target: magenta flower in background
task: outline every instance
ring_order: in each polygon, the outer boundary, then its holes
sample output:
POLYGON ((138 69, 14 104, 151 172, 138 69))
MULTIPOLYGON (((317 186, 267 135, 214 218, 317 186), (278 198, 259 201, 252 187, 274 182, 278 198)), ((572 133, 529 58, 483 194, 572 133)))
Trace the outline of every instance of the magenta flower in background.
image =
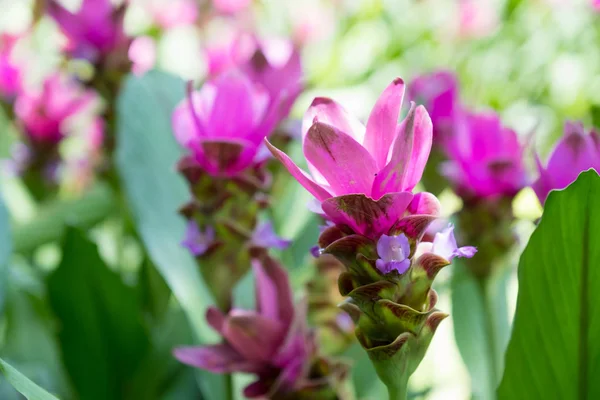
POLYGON ((454 184, 457 191, 462 197, 470 197, 485 198, 505 196, 513 196, 521 189, 528 184, 523 159, 524 145, 520 143, 516 133, 512 130, 503 126, 498 115, 493 112, 489 111, 480 113, 464 113, 455 128, 452 136, 445 144, 445 151, 449 161, 442 165, 442 173, 454 184))
POLYGON ((183 100, 176 108, 172 117, 172 123, 174 134, 179 143, 191 152, 196 162, 208 173, 214 176, 225 177, 234 176, 262 159, 259 150, 265 137, 271 133, 282 117, 276 104, 271 106, 268 93, 262 86, 252 83, 243 73, 231 71, 205 83, 199 91, 190 92, 187 99, 183 100))
POLYGON ((244 10, 250 6, 253 0, 213 0, 212 2, 215 9, 219 12, 225 14, 235 14, 244 10))
POLYGON ((304 172, 285 154, 268 143, 270 149, 275 157, 280 160, 296 180, 320 201, 323 211, 329 219, 338 224, 344 224, 353 228, 355 232, 376 238, 388 231, 392 224, 406 213, 421 214, 436 214, 439 210, 439 201, 430 193, 411 194, 421 177, 432 145, 432 126, 430 118, 424 106, 412 107, 405 119, 399 125, 398 121, 404 90, 404 82, 398 78, 389 85, 377 101, 365 126, 346 112, 342 106, 327 98, 315 98, 305 115, 303 126, 303 149, 311 174, 304 172))
POLYGON ((75 13, 66 9, 55 0, 51 0, 48 5, 49 13, 59 26, 68 41, 66 50, 74 57, 86 59, 90 61, 96 61, 98 57, 106 55, 124 43, 126 39, 123 30, 123 21, 124 7, 116 8, 110 0, 82 0, 81 6, 75 13))
POLYGON ((12 55, 14 47, 19 37, 17 37, 6 34, 0 34, 0 96, 7 98, 11 98, 17 95, 21 88, 22 73, 19 67, 15 62, 12 55))
POLYGON ((272 398, 275 393, 280 394, 292 391, 307 377, 309 365, 309 356, 314 345, 305 325, 305 305, 295 309, 287 272, 272 259, 267 258, 261 262, 254 260, 253 266, 256 282, 256 311, 233 309, 226 315, 214 307, 207 310, 207 321, 224 339, 224 343, 199 347, 177 348, 174 352, 175 357, 183 363, 215 373, 225 373, 242 372, 256 374, 259 379, 244 389, 244 395, 250 398, 272 398))
POLYGON ((592 0, 592 6, 593 6, 595 10, 600 12, 600 0, 592 0))
POLYGON ((451 135, 458 118, 460 118, 461 108, 458 83, 455 75, 452 71, 441 70, 425 75, 418 76, 414 79, 409 88, 409 95, 410 99, 418 104, 423 104, 428 111, 431 118, 433 127, 434 145, 439 144, 447 137, 451 135))
POLYGON ((18 122, 22 124, 24 133, 33 144, 57 144, 68 132, 67 124, 70 118, 74 116, 97 103, 98 97, 95 92, 86 89, 77 82, 59 74, 53 74, 44 81, 41 90, 30 90, 22 92, 16 99, 15 106, 15 112, 18 122))
POLYGON ((151 15, 155 24, 163 29, 167 29, 194 24, 198 18, 199 13, 198 6, 198 2, 194 0, 138 0, 139 4, 151 15))
POLYGON ((579 122, 565 122, 564 135, 559 141, 553 150, 548 160, 547 166, 545 168, 537 156, 536 158, 539 176, 532 186, 541 203, 544 203, 550 191, 556 189, 563 189, 576 180, 580 173, 590 168, 593 168, 600 172, 600 138, 596 131, 585 132, 583 124, 579 122))

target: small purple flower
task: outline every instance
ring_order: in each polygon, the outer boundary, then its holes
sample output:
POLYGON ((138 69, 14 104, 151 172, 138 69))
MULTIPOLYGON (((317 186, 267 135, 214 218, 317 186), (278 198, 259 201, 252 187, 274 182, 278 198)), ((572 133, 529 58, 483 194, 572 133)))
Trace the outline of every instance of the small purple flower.
POLYGON ((435 235, 431 252, 445 258, 449 261, 456 257, 460 257, 469 258, 473 257, 477 250, 474 246, 467 246, 458 248, 454 233, 454 226, 450 223, 447 228, 435 235))
POLYGON ((319 258, 321 254, 321 250, 319 246, 317 245, 316 245, 312 247, 311 246, 310 251, 311 255, 315 258, 319 258))
POLYGON ((180 243, 185 247, 195 256, 201 256, 208 250, 215 240, 215 232, 213 227, 209 226, 202 232, 195 221, 192 220, 188 222, 185 237, 185 239, 180 243))
POLYGON ((270 221, 263 221, 258 224, 255 229, 252 235, 250 242, 252 246, 266 248, 266 249, 273 248, 277 249, 282 250, 286 248, 291 244, 290 240, 283 239, 276 234, 270 221))
POLYGON ((410 253, 410 245, 407 237, 403 234, 396 236, 390 236, 383 234, 377 244, 377 251, 380 258, 376 262, 376 266, 380 272, 387 274, 395 270, 400 274, 404 273, 410 266, 410 261, 408 257, 410 253))

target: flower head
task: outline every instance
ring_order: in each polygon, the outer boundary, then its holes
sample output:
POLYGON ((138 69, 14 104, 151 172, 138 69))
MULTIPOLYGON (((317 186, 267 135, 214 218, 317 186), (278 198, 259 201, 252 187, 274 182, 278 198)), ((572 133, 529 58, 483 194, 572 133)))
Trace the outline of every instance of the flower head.
POLYGON ((265 89, 253 83, 244 75, 234 70, 206 82, 199 91, 191 92, 191 87, 187 98, 176 107, 172 117, 172 125, 176 139, 193 154, 196 162, 208 173, 214 176, 234 176, 254 164, 257 155, 265 137, 272 132, 279 120, 280 115, 276 107, 269 107, 269 96, 265 89))
POLYGON ((404 91, 404 82, 398 78, 391 83, 377 101, 365 126, 345 111, 339 104, 328 98, 316 98, 305 114, 303 128, 303 149, 311 174, 304 172, 284 153, 267 143, 274 156, 281 161, 295 179, 320 201, 324 212, 333 222, 350 226, 355 232, 377 238, 406 213, 432 214, 438 211, 439 203, 435 197, 428 193, 411 194, 421 177, 432 145, 432 124, 425 107, 413 105, 406 118, 398 125, 398 119, 404 91))
POLYGON ((15 113, 19 122, 23 125, 25 133, 31 143, 56 144, 64 138, 68 131, 68 121, 81 112, 97 103, 98 97, 95 92, 85 89, 75 81, 59 74, 55 74, 47 78, 44 82, 41 90, 24 91, 17 98, 15 104, 15 113))
POLYGON ((585 132, 582 124, 577 122, 566 122, 564 130, 564 135, 556 145, 550 156, 546 167, 543 166, 539 158, 536 159, 539 173, 539 177, 532 185, 541 203, 544 203, 550 191, 554 189, 562 189, 566 187, 576 179, 581 172, 590 168, 594 168, 600 172, 600 138, 596 131, 585 132))
POLYGON ((464 112, 453 131, 452 137, 445 144, 445 151, 450 161, 442 166, 442 171, 455 186, 461 195, 483 198, 506 196, 513 196, 528 183, 523 161, 524 146, 520 143, 516 133, 512 130, 503 126, 497 114, 493 112, 472 113, 464 112))
POLYGON ((294 307, 288 276, 284 269, 271 259, 267 258, 261 262, 254 260, 253 265, 256 281, 257 311, 233 309, 226 316, 216 308, 210 308, 207 313, 207 320, 211 327, 223 336, 225 343, 200 347, 176 348, 174 354, 181 362, 216 373, 246 372, 256 374, 259 379, 245 388, 244 395, 250 398, 265 396, 269 398, 276 393, 283 393, 293 390, 303 378, 307 378, 309 356, 312 344, 305 325, 305 310, 294 307))
POLYGON ((49 13, 57 23, 68 40, 67 51, 72 55, 76 57, 94 61, 99 57, 110 52, 122 44, 125 40, 125 35, 123 29, 123 20, 124 8, 116 8, 110 0, 83 0, 79 9, 73 13, 54 0, 50 0, 49 5, 49 13))

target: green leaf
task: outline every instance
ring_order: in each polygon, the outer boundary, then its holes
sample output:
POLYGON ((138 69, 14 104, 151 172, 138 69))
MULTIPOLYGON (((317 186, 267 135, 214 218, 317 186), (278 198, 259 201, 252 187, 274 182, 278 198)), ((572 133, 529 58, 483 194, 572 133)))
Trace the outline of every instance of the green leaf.
POLYGON ((0 370, 13 387, 27 399, 30 400, 58 400, 57 398, 38 386, 2 359, 0 359, 0 370))
POLYGON ((58 268, 48 277, 47 284, 50 303, 59 321, 59 336, 64 362, 76 390, 81 398, 92 400, 108 400, 129 398, 127 394, 129 382, 147 351, 149 346, 147 334, 142 321, 139 302, 136 291, 122 282, 119 275, 109 269, 98 255, 97 248, 80 232, 70 228, 66 233, 63 249, 63 258, 58 268))
MULTIPOLYGON (((190 198, 184 179, 177 174, 175 166, 182 153, 173 136, 170 123, 172 110, 184 96, 185 83, 180 79, 164 73, 153 71, 140 78, 131 76, 126 80, 118 102, 118 124, 117 131, 118 145, 116 159, 127 199, 137 225, 138 230, 153 263, 161 274, 185 312, 198 342, 217 341, 217 336, 205 321, 206 308, 214 302, 201 276, 196 261, 181 244, 185 231, 185 222, 178 214, 178 209, 190 198)), ((223 379, 202 372, 205 398, 224 399, 223 379)))
POLYGON ((503 357, 509 335, 509 322, 506 291, 512 269, 507 266, 497 269, 498 273, 490 278, 487 283, 479 282, 467 269, 461 260, 455 259, 452 266, 453 272, 451 283, 452 314, 455 339, 462 358, 470 374, 472 395, 474 399, 487 400, 496 398, 495 391, 501 377, 503 366, 503 357))
POLYGON ((543 216, 520 259, 519 270, 519 290, 516 313, 512 335, 506 354, 505 371, 498 392, 499 399, 596 399, 600 398, 600 313, 600 210, 598 201, 600 197, 600 178, 594 170, 581 173, 578 179, 565 190, 552 192, 546 202, 543 216))

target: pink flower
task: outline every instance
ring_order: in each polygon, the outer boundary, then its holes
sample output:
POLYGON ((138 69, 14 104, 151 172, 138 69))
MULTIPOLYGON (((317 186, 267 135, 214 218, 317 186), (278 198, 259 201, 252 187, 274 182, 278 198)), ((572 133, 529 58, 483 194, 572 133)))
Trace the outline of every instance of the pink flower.
POLYGON ((132 72, 137 75, 142 75, 153 68, 156 60, 156 45, 153 38, 149 36, 140 36, 133 40, 129 48, 128 55, 133 64, 132 68, 132 72))
POLYGON ((523 162, 523 154, 524 148, 514 131, 503 126, 497 114, 492 111, 478 113, 471 113, 465 112, 455 127, 452 137, 445 143, 445 148, 449 161, 442 166, 442 171, 453 183, 460 195, 484 198, 502 196, 513 196, 527 184, 527 178, 523 162))
POLYGON ((22 73, 19 67, 13 60, 12 54, 14 46, 18 38, 16 37, 5 34, 0 34, 0 96, 11 98, 16 95, 17 95, 21 88, 22 73))
POLYGON ((498 25, 498 13, 493 3, 489 0, 459 0, 459 35, 462 37, 469 37, 474 38, 488 36, 498 25))
POLYGON ((198 3, 194 0, 140 0, 139 3, 152 17, 155 23, 160 27, 164 29, 167 29, 194 24, 198 18, 198 3))
POLYGON ((252 36, 240 34, 223 44, 206 49, 209 66, 209 75, 214 76, 233 69, 240 69, 255 83, 262 85, 269 93, 271 105, 281 101, 280 111, 283 117, 287 116, 295 100, 303 89, 302 78, 303 73, 300 55, 297 49, 291 41, 285 39, 275 38, 260 40, 252 36))
POLYGON ((452 130, 456 122, 460 115, 461 108, 458 83, 455 74, 449 71, 442 70, 429 74, 420 76, 414 79, 409 88, 409 98, 419 104, 423 104, 430 114, 433 126, 434 144, 442 141, 452 135, 452 130))
POLYGON ((36 143, 56 144, 67 134, 66 121, 97 100, 97 96, 94 92, 85 89, 76 82, 58 74, 55 74, 47 78, 44 82, 41 90, 25 91, 16 98, 15 107, 15 113, 19 122, 23 125, 25 133, 31 142, 36 143))
POLYGON ((123 20, 124 8, 116 9, 110 0, 83 0, 80 9, 73 13, 62 6, 55 0, 50 0, 49 5, 49 13, 57 23, 68 40, 67 51, 74 56, 96 62, 97 58, 110 52, 122 44, 125 40, 125 35, 123 31, 123 20))
POLYGON ((593 8, 597 11, 600 11, 600 0, 592 0, 592 4, 593 8))
POLYGON ((600 171, 600 138, 597 132, 593 131, 586 133, 582 124, 577 122, 565 122, 564 135, 555 147, 550 156, 546 167, 544 167, 537 156, 536 159, 540 177, 534 182, 532 186, 542 204, 544 203, 550 191, 556 189, 563 189, 576 180, 580 173, 590 168, 600 171))
POLYGON ((226 14, 235 14, 242 11, 250 6, 253 0, 213 0, 213 5, 216 10, 221 13, 226 14))
POLYGON ((226 315, 214 307, 208 310, 206 317, 209 325, 224 337, 224 343, 199 347, 177 348, 174 352, 175 357, 183 363, 215 373, 245 372, 257 375, 258 380, 244 389, 244 395, 249 398, 273 398, 276 393, 280 395, 294 390, 309 373, 309 356, 314 345, 305 325, 305 310, 294 307, 292 293, 286 271, 272 259, 266 259, 261 262, 253 260, 253 268, 256 278, 256 311, 233 309, 226 315))
POLYGON ((208 173, 214 176, 234 176, 254 164, 259 153, 259 149, 265 137, 273 131, 281 116, 277 106, 270 106, 270 99, 266 90, 250 81, 245 75, 235 71, 231 71, 205 83, 200 91, 189 93, 188 97, 177 106, 172 117, 172 124, 175 136, 181 145, 190 150, 198 164, 208 173))
POLYGON ((432 126, 430 118, 424 107, 413 105, 406 118, 399 125, 398 121, 404 90, 404 82, 398 78, 389 85, 377 101, 365 126, 349 114, 338 104, 329 98, 316 98, 305 114, 303 128, 303 149, 311 175, 303 171, 285 154, 266 142, 273 154, 303 186, 321 202, 323 211, 333 223, 349 225, 355 232, 376 238, 383 234, 405 213, 438 213, 439 203, 435 197, 428 193, 411 194, 412 190, 421 178, 432 145, 432 126))

